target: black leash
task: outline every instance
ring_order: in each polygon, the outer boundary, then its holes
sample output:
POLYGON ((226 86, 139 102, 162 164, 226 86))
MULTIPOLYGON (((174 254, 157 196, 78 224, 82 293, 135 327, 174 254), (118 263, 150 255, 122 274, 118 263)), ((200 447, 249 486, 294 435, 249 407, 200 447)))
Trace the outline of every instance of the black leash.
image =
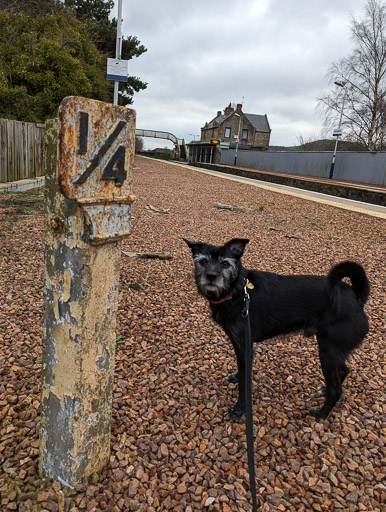
POLYGON ((252 349, 249 310, 250 297, 248 291, 248 279, 244 279, 244 307, 242 311, 242 317, 245 318, 245 404, 246 426, 247 451, 248 455, 248 462, 250 481, 250 486, 252 501, 253 512, 257 512, 256 484, 255 479, 254 441, 253 432, 252 398, 252 349))

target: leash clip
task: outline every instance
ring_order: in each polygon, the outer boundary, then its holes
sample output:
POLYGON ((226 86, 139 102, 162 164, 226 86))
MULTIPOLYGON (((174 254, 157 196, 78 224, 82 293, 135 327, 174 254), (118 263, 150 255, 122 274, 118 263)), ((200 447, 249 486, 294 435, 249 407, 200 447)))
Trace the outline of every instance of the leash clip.
POLYGON ((243 309, 241 314, 243 318, 246 318, 248 316, 249 312, 249 308, 250 296, 248 292, 248 286, 249 280, 246 278, 245 277, 244 284, 244 301, 245 305, 243 309))

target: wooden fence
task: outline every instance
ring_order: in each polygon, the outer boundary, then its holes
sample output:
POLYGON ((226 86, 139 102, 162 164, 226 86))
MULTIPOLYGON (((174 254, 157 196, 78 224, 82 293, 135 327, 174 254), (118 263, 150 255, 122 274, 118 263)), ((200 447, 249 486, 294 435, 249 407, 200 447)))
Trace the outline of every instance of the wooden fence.
POLYGON ((44 175, 44 144, 45 128, 44 124, 37 124, 4 119, 0 119, 0 183, 6 183, 31 178, 39 177, 44 175))

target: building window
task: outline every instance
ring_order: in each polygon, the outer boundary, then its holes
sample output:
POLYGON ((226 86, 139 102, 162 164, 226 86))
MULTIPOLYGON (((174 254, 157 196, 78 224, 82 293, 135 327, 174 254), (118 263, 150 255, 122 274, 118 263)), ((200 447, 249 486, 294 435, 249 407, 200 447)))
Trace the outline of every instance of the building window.
POLYGON ((231 128, 227 127, 225 129, 225 138, 230 138, 231 136, 231 128))
POLYGON ((242 132, 242 140, 247 140, 248 138, 248 131, 247 129, 243 129, 242 132))

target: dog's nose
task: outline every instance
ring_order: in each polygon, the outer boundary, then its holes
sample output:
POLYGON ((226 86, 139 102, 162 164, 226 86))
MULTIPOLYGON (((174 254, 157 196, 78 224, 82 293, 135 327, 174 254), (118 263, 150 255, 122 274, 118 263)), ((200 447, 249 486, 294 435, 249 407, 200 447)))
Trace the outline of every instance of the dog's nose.
POLYGON ((206 278, 207 276, 208 281, 214 281, 217 277, 217 273, 213 271, 210 271, 206 273, 206 278))

